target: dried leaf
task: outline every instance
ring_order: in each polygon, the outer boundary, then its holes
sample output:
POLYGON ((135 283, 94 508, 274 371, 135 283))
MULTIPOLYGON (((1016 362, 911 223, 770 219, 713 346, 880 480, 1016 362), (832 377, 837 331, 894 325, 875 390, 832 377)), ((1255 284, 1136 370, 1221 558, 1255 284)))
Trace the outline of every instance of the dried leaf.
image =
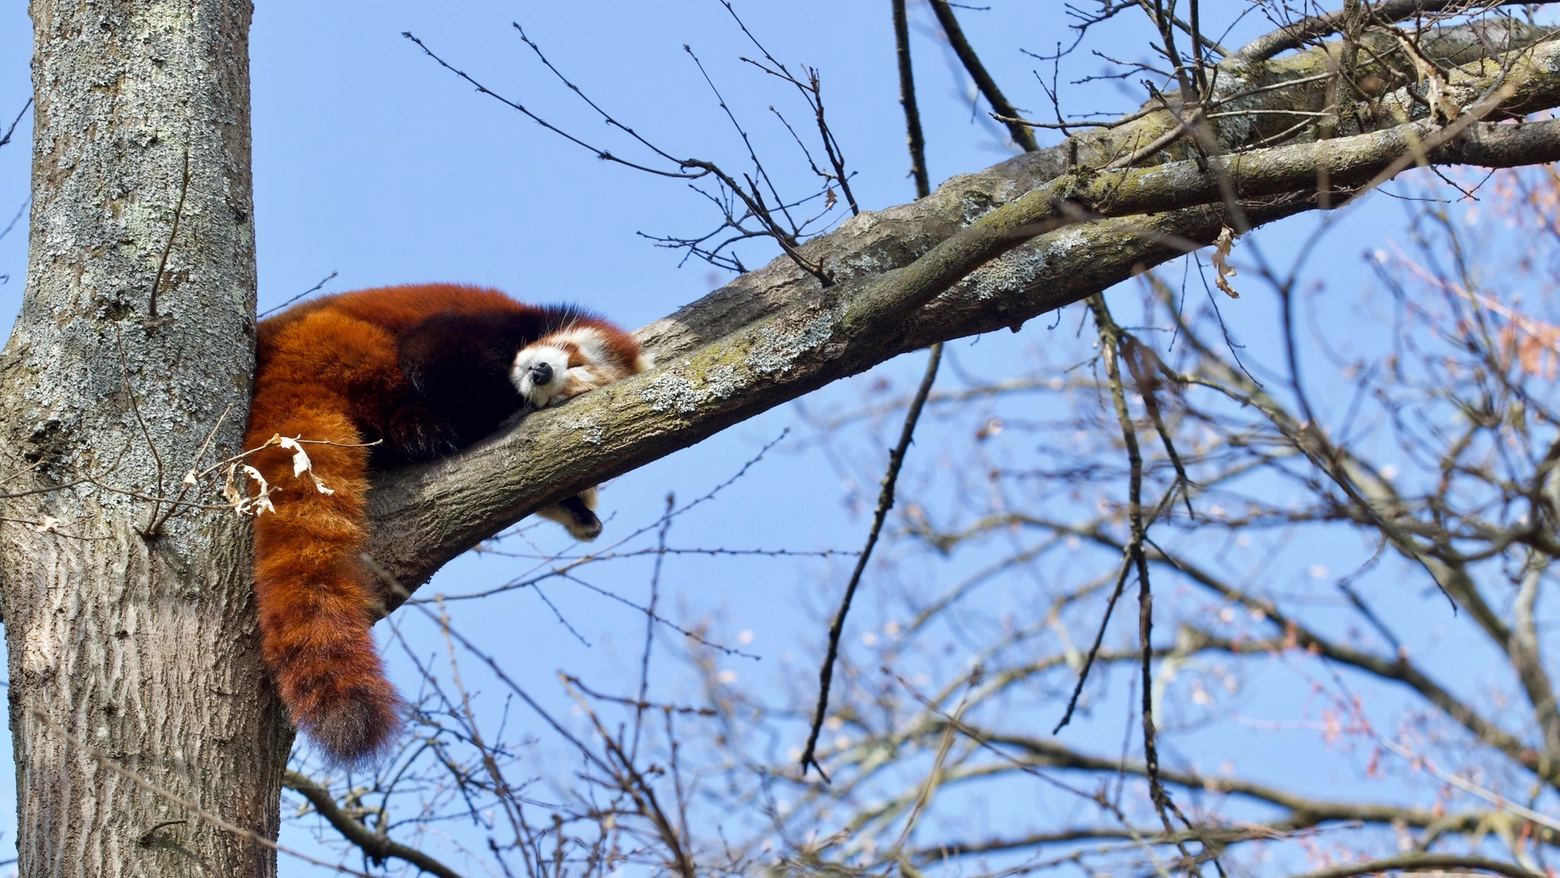
POLYGON ((245 475, 256 482, 259 487, 258 494, 252 498, 236 487, 234 478, 237 465, 229 468, 226 483, 223 490, 224 496, 233 507, 236 514, 257 516, 263 512, 276 512, 269 498, 269 494, 280 489, 269 485, 259 470, 246 464, 241 467, 245 475))
POLYGON ((312 462, 300 443, 296 439, 284 437, 277 437, 280 447, 293 451, 293 474, 295 478, 307 472, 312 472, 312 462))
POLYGON ((1412 61, 1418 81, 1426 83, 1426 101, 1434 114, 1438 115, 1447 122, 1455 121, 1462 112, 1461 108, 1447 93, 1448 85, 1439 69, 1424 56, 1418 45, 1400 33, 1394 33, 1405 54, 1412 61))
POLYGON ((295 478, 307 473, 318 491, 324 494, 335 494, 334 490, 328 487, 321 478, 314 473, 312 461, 300 442, 296 439, 278 436, 273 438, 281 447, 293 451, 293 474, 295 478))
POLYGON ((1236 276, 1237 272, 1228 261, 1236 236, 1232 228, 1226 226, 1221 229, 1218 237, 1214 243, 1215 250, 1211 259, 1216 271, 1215 282, 1217 287, 1232 298, 1240 298, 1239 294, 1228 282, 1226 278, 1236 276))
POLYGON ((232 464, 227 469, 221 493, 228 504, 236 509, 245 498, 238 490, 235 484, 235 479, 237 464, 232 464))
POLYGON ((1128 332, 1121 335, 1120 350, 1124 361, 1140 395, 1151 412, 1158 412, 1158 393, 1163 384, 1160 361, 1156 353, 1128 332))

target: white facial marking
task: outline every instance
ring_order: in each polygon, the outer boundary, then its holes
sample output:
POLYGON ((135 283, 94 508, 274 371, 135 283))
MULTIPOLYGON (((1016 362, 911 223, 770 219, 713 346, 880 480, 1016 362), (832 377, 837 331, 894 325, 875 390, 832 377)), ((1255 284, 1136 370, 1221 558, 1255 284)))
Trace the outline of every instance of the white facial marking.
POLYGON ((549 346, 530 346, 518 352, 510 372, 510 379, 521 395, 537 407, 543 407, 555 401, 564 391, 569 378, 568 353, 560 348, 549 346), (547 373, 547 382, 538 382, 538 365, 545 365, 546 369, 540 371, 547 373))
POLYGON ((554 334, 548 340, 561 344, 571 344, 578 349, 586 366, 601 366, 609 363, 611 356, 599 331, 590 327, 577 327, 554 334))

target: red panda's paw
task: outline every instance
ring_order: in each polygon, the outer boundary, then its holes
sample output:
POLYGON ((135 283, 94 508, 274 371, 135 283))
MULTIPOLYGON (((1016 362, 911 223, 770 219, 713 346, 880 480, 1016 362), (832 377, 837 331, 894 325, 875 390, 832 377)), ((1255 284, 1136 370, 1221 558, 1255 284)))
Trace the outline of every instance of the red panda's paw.
POLYGON ((637 343, 622 330, 604 324, 576 326, 554 333, 518 351, 509 376, 522 396, 536 408, 557 404, 592 389, 596 389, 649 368, 649 358, 642 354, 637 343))
POLYGON ((584 542, 591 542, 599 536, 603 528, 601 521, 594 511, 598 503, 598 489, 593 487, 581 493, 545 507, 537 511, 536 515, 561 524, 577 540, 584 542))

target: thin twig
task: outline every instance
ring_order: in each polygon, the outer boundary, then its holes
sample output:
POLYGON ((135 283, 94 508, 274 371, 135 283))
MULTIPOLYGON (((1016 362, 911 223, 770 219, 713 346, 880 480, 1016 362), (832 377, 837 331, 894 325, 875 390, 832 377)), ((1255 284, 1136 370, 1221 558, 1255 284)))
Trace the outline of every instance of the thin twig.
MULTIPOLYGON (((651 146, 658 156, 679 166, 678 170, 668 171, 626 160, 570 134, 530 111, 523 105, 499 95, 463 71, 450 64, 430 49, 410 31, 401 33, 403 37, 414 43, 429 57, 442 67, 474 87, 480 94, 484 94, 517 111, 545 129, 589 151, 601 160, 609 161, 658 176, 682 179, 696 179, 705 175, 703 171, 699 173, 688 173, 680 161, 651 146)), ((618 124, 624 130, 629 130, 618 124)))
MULTIPOLYGON (((1174 804, 1159 775, 1157 737, 1153 711, 1152 644, 1152 590, 1145 550, 1148 522, 1143 514, 1142 497, 1143 463, 1135 428, 1127 406, 1120 365, 1123 332, 1112 316, 1102 294, 1096 294, 1087 300, 1094 315, 1111 396, 1129 463, 1129 486, 1128 513, 1131 531, 1127 554, 1137 574, 1139 589, 1139 632, 1142 690, 1141 714, 1146 771, 1151 799, 1168 835, 1175 832, 1171 817, 1173 811, 1189 829, 1191 824, 1174 804)), ((1186 847, 1184 840, 1177 839, 1176 844, 1191 875, 1200 875, 1196 859, 1186 847)), ((1207 841, 1203 841, 1204 849, 1211 848, 1207 841)))
POLYGON ((156 482, 155 493, 152 498, 153 505, 147 521, 147 526, 140 531, 143 537, 150 538, 155 534, 151 526, 157 521, 161 503, 164 498, 164 467, 155 442, 145 421, 141 414, 133 385, 131 384, 129 367, 120 328, 116 323, 115 328, 116 349, 118 353, 122 371, 122 379, 129 408, 139 427, 156 469, 156 482))
POLYGON ((337 277, 338 272, 334 270, 324 278, 312 287, 294 296, 280 304, 260 313, 256 319, 260 319, 287 307, 321 289, 331 280, 337 277))
MULTIPOLYGON (((942 355, 942 343, 931 346, 925 373, 906 414, 899 441, 889 458, 871 528, 830 628, 826 657, 820 669, 819 694, 809 735, 799 762, 804 772, 810 767, 816 768, 826 782, 829 777, 815 760, 816 746, 826 716, 834 665, 837 659, 844 623, 856 590, 879 536, 888 512, 893 506, 897 478, 922 410, 933 385, 942 355)), ((892 12, 896 42, 902 104, 905 116, 918 199, 929 194, 929 182, 925 168, 924 144, 914 86, 904 0, 892 0, 892 12)))
POLYGON ((1331 867, 1297 876, 1295 878, 1350 878, 1354 876, 1375 875, 1402 872, 1434 872, 1445 874, 1452 870, 1459 874, 1470 870, 1517 878, 1545 878, 1540 874, 1503 861, 1480 857, 1446 854, 1422 854, 1416 853, 1374 860, 1365 860, 1331 867))
POLYGON ((202 458, 233 408, 233 403, 228 403, 193 458, 190 469, 183 480, 178 494, 168 503, 167 508, 160 516, 154 515, 145 531, 147 535, 155 536, 160 533, 163 525, 172 514, 183 505, 184 498, 192 488, 199 484, 198 469, 202 458))
POLYGON ((899 442, 891 453, 888 468, 885 474, 872 526, 862 552, 858 559, 830 628, 827 653, 820 670, 820 689, 809 736, 799 762, 804 772, 810 767, 816 768, 827 782, 828 777, 814 757, 827 710, 834 665, 837 659, 843 627, 855 592, 878 539, 887 514, 893 505, 897 478, 927 396, 935 379, 942 352, 940 345, 932 347, 922 383, 906 415, 899 442))
POLYGON ((925 197, 930 191, 929 179, 925 161, 925 145, 915 93, 907 23, 906 0, 892 0, 892 12, 900 90, 900 100, 906 120, 907 143, 911 158, 911 174, 915 183, 917 198, 925 197))
MULTIPOLYGON (((965 36, 947 0, 930 0, 930 5, 956 56, 969 74, 997 117, 1007 128, 1014 141, 1026 152, 1037 151, 1039 147, 1029 126, 1019 121, 1020 113, 1005 97, 982 63, 965 36)), ((902 5, 896 0, 896 6, 902 5)))
POLYGON ((33 104, 32 98, 28 98, 23 107, 16 116, 5 132, 3 136, 0 136, 0 147, 5 146, 10 140, 17 126, 28 110, 33 104))
POLYGON ((158 295, 172 249, 176 238, 184 208, 191 177, 189 162, 189 151, 187 146, 183 154, 183 164, 179 194, 170 232, 161 256, 151 289, 149 298, 148 319, 149 324, 155 324, 158 319, 158 295))
POLYGON ((629 752, 631 759, 637 759, 645 709, 648 704, 649 668, 657 619, 656 612, 662 568, 667 546, 667 539, 673 519, 672 513, 675 508, 675 494, 670 492, 666 495, 666 507, 657 537, 657 549, 651 575, 650 597, 645 609, 646 627, 643 652, 641 657, 638 702, 636 706, 633 739, 629 752))

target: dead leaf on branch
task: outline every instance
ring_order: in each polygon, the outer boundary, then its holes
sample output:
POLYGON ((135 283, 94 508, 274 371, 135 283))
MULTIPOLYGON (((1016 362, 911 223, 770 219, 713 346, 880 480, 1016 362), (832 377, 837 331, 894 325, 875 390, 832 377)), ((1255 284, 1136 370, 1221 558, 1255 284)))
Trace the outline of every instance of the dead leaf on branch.
POLYGON ((293 451, 293 474, 295 478, 307 473, 320 493, 327 494, 334 494, 334 490, 326 486, 320 478, 313 472, 311 460, 297 439, 275 436, 272 439, 283 448, 293 451))
POLYGON ((1238 272, 1229 264, 1228 259, 1237 236, 1232 228, 1226 226, 1221 228, 1220 232, 1214 244, 1214 252, 1212 258, 1212 263, 1216 270, 1215 281, 1217 287, 1232 298, 1240 298, 1239 293, 1228 283, 1227 278, 1235 276, 1238 272))

